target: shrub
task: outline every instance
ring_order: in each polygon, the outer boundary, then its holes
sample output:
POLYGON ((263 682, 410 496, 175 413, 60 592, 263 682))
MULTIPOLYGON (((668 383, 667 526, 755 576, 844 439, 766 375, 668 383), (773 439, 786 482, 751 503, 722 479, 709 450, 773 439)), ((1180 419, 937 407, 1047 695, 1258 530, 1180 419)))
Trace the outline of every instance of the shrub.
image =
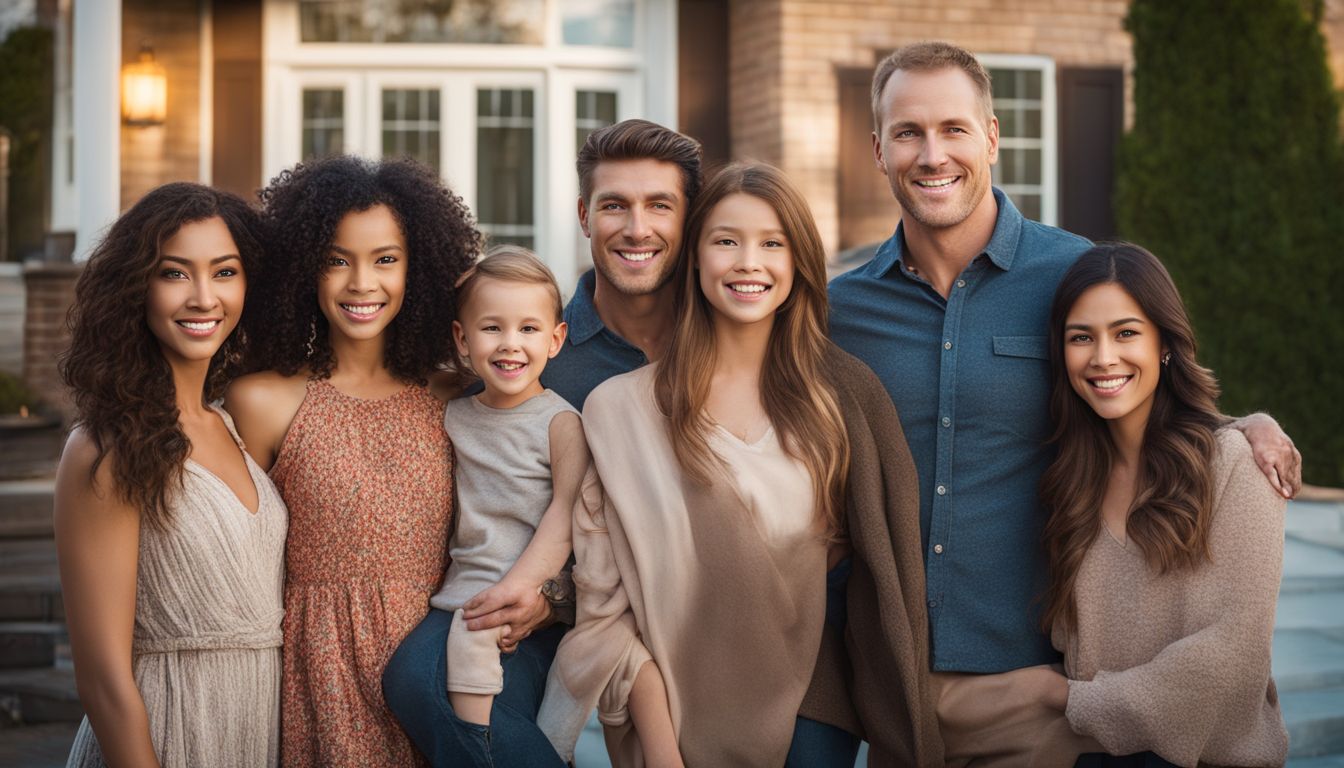
POLYGON ((1134 129, 1121 141, 1116 195, 1117 219, 1122 236, 1148 247, 1165 262, 1181 290, 1201 342, 1201 360, 1215 370, 1223 387, 1222 410, 1236 415, 1262 409, 1277 417, 1303 452, 1308 483, 1344 485, 1344 363, 1344 152, 1339 131, 1339 111, 1319 30, 1320 3, 1295 0, 1133 0, 1126 23, 1135 40, 1134 129))

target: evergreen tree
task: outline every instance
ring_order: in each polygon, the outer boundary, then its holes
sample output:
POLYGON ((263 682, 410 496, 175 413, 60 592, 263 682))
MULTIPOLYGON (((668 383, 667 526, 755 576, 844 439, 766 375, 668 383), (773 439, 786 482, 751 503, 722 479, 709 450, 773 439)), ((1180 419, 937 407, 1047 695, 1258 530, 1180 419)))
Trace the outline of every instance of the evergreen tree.
POLYGON ((1307 482, 1344 486, 1344 230, 1344 147, 1341 143, 1339 113, 1319 28, 1320 0, 1133 0, 1126 25, 1134 37, 1134 128, 1121 142, 1116 197, 1118 225, 1123 236, 1152 250, 1167 265, 1181 291, 1196 327, 1202 361, 1214 369, 1223 387, 1222 409, 1234 415, 1263 409, 1278 418, 1303 452, 1307 482))

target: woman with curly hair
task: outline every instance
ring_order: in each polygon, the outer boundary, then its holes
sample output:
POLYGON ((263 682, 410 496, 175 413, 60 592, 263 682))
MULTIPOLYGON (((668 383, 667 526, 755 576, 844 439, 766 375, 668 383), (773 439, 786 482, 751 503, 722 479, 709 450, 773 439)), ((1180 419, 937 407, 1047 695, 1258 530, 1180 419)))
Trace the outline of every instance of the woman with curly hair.
POLYGON ((417 761, 416 752, 385 706, 379 680, 392 651, 426 614, 444 573, 452 495, 452 451, 442 426, 444 405, 427 387, 428 377, 440 367, 457 363, 450 330, 456 311, 453 285, 476 257, 482 241, 466 208, 428 168, 411 161, 373 161, 334 156, 281 173, 261 194, 272 247, 244 325, 256 342, 248 365, 254 372, 233 383, 225 400, 255 460, 269 471, 291 511, 286 563, 282 713, 285 766, 404 765, 417 761))
POLYGON ((1161 262, 1139 246, 1121 243, 1096 246, 1082 255, 1061 279, 1050 314, 1051 406, 1058 456, 1042 479, 1042 498, 1050 514, 1044 533, 1051 574, 1043 618, 1056 648, 1064 652, 1066 677, 1053 673, 1053 684, 1043 695, 1068 724, 1054 731, 1071 740, 1071 731, 1096 740, 1106 752, 1083 755, 1079 766, 1279 766, 1287 757, 1287 737, 1270 668, 1275 607, 1282 567, 1284 499, 1262 478, 1246 438, 1217 410, 1217 380, 1196 361, 1194 334, 1176 288, 1161 262))
POLYGON ((279 757, 280 624, 286 511, 270 479, 246 455, 226 413, 213 406, 238 358, 241 334, 233 333, 242 315, 248 278, 261 260, 260 221, 246 203, 231 195, 194 184, 174 183, 152 190, 117 221, 94 250, 78 280, 70 320, 72 338, 60 367, 76 406, 76 423, 61 459, 55 490, 54 520, 63 594, 80 698, 86 711, 68 765, 217 765, 224 755, 237 765, 275 765, 279 757))

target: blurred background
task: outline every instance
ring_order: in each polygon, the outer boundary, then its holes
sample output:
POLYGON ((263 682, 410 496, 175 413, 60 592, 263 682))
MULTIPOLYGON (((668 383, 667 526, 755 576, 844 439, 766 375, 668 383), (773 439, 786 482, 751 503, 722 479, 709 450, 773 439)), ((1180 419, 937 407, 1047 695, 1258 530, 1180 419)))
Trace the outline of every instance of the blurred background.
POLYGON ((44 732, 67 735, 79 704, 71 698, 50 535, 50 480, 70 413, 55 368, 74 280, 102 229, 152 187, 175 179, 210 183, 250 198, 275 174, 299 161, 334 153, 413 157, 435 168, 472 209, 491 240, 531 246, 553 267, 567 293, 591 261, 576 221, 575 154, 590 131, 626 118, 645 117, 698 137, 711 165, 742 158, 770 162, 787 171, 809 200, 836 272, 861 264, 894 228, 901 213, 871 158, 869 84, 874 63, 897 46, 923 39, 949 39, 977 53, 991 72, 1002 140, 994 178, 1026 216, 1096 239, 1130 238, 1154 251, 1170 268, 1194 316, 1203 359, 1223 380, 1225 412, 1269 411, 1299 443, 1311 487, 1290 509, 1288 558, 1274 661, 1293 729, 1295 765, 1344 766, 1344 509, 1344 409, 1344 160, 1339 106, 1344 80, 1344 0, 211 0, 0 0, 0 764, 38 764, 44 732))

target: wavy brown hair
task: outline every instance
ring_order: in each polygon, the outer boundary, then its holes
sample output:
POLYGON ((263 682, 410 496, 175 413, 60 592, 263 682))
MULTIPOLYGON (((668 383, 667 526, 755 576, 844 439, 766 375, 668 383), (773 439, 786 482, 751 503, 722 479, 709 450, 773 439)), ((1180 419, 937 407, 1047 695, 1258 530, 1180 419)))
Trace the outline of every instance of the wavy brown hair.
POLYGON ((1100 284, 1116 284, 1125 290, 1159 330, 1162 346, 1171 355, 1162 368, 1145 432, 1138 473, 1138 488, 1127 522, 1127 535, 1157 572, 1195 568, 1210 557, 1209 536, 1213 502, 1212 460, 1216 450, 1215 430, 1228 421, 1217 409, 1218 385, 1211 371, 1197 364, 1195 335, 1174 282, 1158 259, 1141 247, 1126 243, 1101 244, 1085 252, 1064 275, 1054 297, 1050 317, 1049 348, 1052 376, 1050 406, 1057 456, 1042 478, 1040 495, 1049 515, 1044 531, 1044 544, 1050 568, 1050 584, 1045 595, 1042 622, 1047 631, 1058 623, 1071 630, 1076 620, 1075 584, 1084 555, 1101 529, 1100 506, 1116 453, 1106 422, 1072 389, 1063 359, 1064 327, 1069 312, 1083 292, 1100 284))
MULTIPOLYGON (((59 360, 60 372, 73 397, 77 424, 87 432, 97 449, 93 472, 110 456, 114 490, 125 502, 141 510, 143 521, 160 530, 171 523, 168 493, 181 484, 183 466, 192 444, 180 427, 172 371, 145 319, 149 282, 159 266, 162 247, 183 225, 216 217, 222 219, 236 244, 246 277, 254 275, 262 257, 260 217, 247 203, 231 194, 193 183, 170 183, 149 192, 115 222, 91 254, 76 283, 74 302, 67 318, 72 341, 59 360)), ((211 359, 202 398, 206 403, 221 396, 228 379, 237 372, 245 335, 236 329, 211 359)))
POLYGON ((822 364, 830 343, 827 339, 828 306, 824 249, 806 200, 778 169, 762 164, 733 164, 721 170, 701 192, 689 214, 676 276, 681 285, 676 300, 676 327, 668 352, 656 370, 655 394, 659 410, 668 418, 671 441, 682 470, 698 482, 707 483, 723 465, 706 440, 712 425, 704 409, 715 365, 716 347, 712 308, 700 287, 696 267, 698 243, 708 215, 718 202, 735 193, 748 194, 769 204, 779 218, 794 262, 795 275, 791 292, 777 310, 761 375, 761 400, 786 452, 806 465, 813 481, 815 515, 830 539, 840 538, 850 449, 836 391, 822 364))
POLYGON ((249 348, 247 370, 274 370, 286 376, 305 370, 314 378, 328 378, 336 364, 328 335, 330 325, 317 304, 317 286, 328 260, 338 224, 346 214, 386 204, 399 225, 407 246, 407 273, 404 303, 385 331, 386 368, 400 380, 424 384, 429 374, 442 367, 461 368, 450 329, 457 312, 454 286, 476 259, 484 242, 464 201, 446 188, 435 171, 411 159, 372 161, 350 156, 332 156, 283 171, 260 193, 268 239, 267 258, 256 286, 256 299, 249 302, 242 322, 254 342, 249 348))

